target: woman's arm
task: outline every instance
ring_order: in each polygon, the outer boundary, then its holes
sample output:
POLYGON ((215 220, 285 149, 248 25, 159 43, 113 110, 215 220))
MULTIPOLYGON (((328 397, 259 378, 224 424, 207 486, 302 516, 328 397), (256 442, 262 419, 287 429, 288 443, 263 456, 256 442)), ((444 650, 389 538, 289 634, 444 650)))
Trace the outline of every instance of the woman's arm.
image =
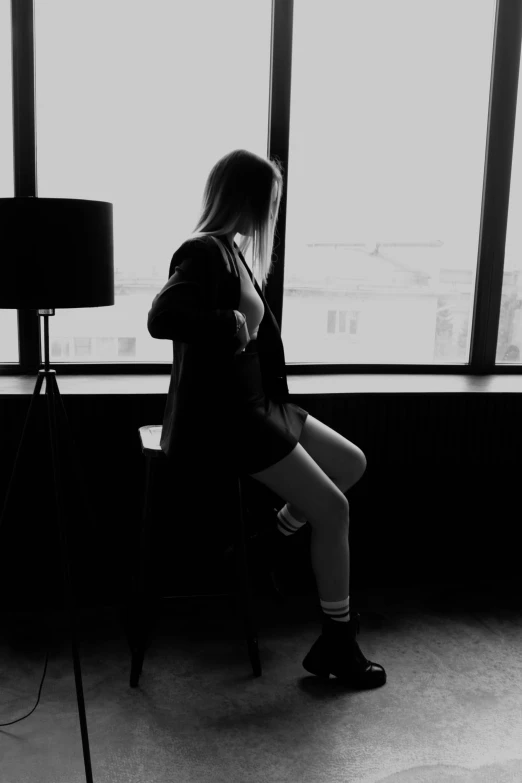
POLYGON ((208 248, 192 246, 189 250, 184 250, 183 261, 174 267, 174 272, 160 292, 154 298, 148 316, 147 325, 150 335, 157 339, 168 339, 188 343, 213 343, 232 353, 239 347, 240 342, 236 335, 244 323, 245 315, 233 310, 208 310, 205 306, 208 294, 208 288, 214 284, 215 276, 219 271, 216 259, 208 252, 208 248))

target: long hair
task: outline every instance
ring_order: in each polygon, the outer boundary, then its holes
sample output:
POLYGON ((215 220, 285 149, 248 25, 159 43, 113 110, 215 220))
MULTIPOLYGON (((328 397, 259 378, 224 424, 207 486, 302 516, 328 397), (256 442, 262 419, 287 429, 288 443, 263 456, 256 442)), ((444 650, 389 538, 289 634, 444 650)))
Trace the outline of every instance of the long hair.
POLYGON ((229 234, 233 231, 245 233, 237 245, 244 256, 253 242, 252 259, 253 273, 259 284, 265 283, 272 268, 272 258, 275 230, 283 188, 283 167, 277 158, 270 160, 243 149, 237 149, 223 156, 213 167, 206 181, 199 219, 190 239, 208 236, 217 237, 229 234))

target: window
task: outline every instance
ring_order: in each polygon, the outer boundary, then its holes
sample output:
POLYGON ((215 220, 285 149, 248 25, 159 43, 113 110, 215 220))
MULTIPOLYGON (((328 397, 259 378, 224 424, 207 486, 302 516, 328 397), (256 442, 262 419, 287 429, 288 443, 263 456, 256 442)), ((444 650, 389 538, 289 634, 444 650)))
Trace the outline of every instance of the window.
POLYGON ((358 313, 354 311, 340 310, 327 310, 327 330, 330 334, 353 335, 357 334, 357 325, 358 313))
POLYGON ((246 148, 266 156, 270 62, 271 0, 194 0, 184 3, 161 0, 126 3, 116 0, 35 0, 36 123, 38 148, 38 196, 100 200, 113 202, 115 285, 115 306, 59 310, 49 319, 50 359, 54 362, 172 362, 171 342, 152 339, 147 330, 147 315, 153 299, 166 282, 172 253, 195 228, 206 178, 215 161, 233 148, 246 148))
MULTIPOLYGON (((0 5, 0 160, 0 198, 12 198, 14 194, 13 148, 12 82, 11 13, 9 0, 1 0, 0 5)), ((17 327, 17 310, 0 309, 0 363, 17 363, 19 359, 17 327)))
MULTIPOLYGON (((469 363, 470 329, 478 252, 496 0, 431 0, 365 0, 361 2, 331 1, 323 3, 294 3, 293 48, 288 192, 282 332, 287 362, 346 364, 469 363)), ((509 339, 518 344, 518 319, 509 339)))
POLYGON ((522 79, 519 75, 517 99, 517 112, 515 129, 506 240, 500 318, 497 345, 496 364, 521 364, 522 336, 522 230, 520 223, 522 203, 522 79))
POLYGON ((129 358, 135 358, 136 354, 136 338, 118 338, 118 356, 129 358))

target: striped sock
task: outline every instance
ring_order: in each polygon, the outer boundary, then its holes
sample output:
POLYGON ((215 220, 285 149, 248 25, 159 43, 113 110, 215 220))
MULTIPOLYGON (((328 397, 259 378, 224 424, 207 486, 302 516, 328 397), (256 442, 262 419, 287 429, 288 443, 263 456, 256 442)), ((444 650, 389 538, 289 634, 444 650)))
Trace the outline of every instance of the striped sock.
POLYGON ((340 622, 350 622, 349 601, 349 595, 347 598, 339 601, 325 601, 321 599, 320 600, 321 609, 325 615, 333 620, 340 622))
POLYGON ((300 522, 291 515, 288 509, 288 503, 278 512, 277 516, 278 520, 277 529, 286 536, 288 536, 298 531, 307 522, 300 522))

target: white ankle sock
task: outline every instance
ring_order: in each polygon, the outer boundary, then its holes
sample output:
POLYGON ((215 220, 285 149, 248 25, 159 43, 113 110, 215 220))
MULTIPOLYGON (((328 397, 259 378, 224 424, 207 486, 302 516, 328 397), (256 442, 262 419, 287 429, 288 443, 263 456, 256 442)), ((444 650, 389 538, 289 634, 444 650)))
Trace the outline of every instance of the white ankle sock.
POLYGON ((333 620, 340 622, 350 622, 349 601, 349 595, 347 598, 339 601, 324 601, 320 598, 320 603, 322 612, 333 620))
POLYGON ((300 522, 291 515, 288 509, 288 503, 277 513, 278 520, 277 529, 286 536, 288 536, 298 531, 307 522, 300 522))

